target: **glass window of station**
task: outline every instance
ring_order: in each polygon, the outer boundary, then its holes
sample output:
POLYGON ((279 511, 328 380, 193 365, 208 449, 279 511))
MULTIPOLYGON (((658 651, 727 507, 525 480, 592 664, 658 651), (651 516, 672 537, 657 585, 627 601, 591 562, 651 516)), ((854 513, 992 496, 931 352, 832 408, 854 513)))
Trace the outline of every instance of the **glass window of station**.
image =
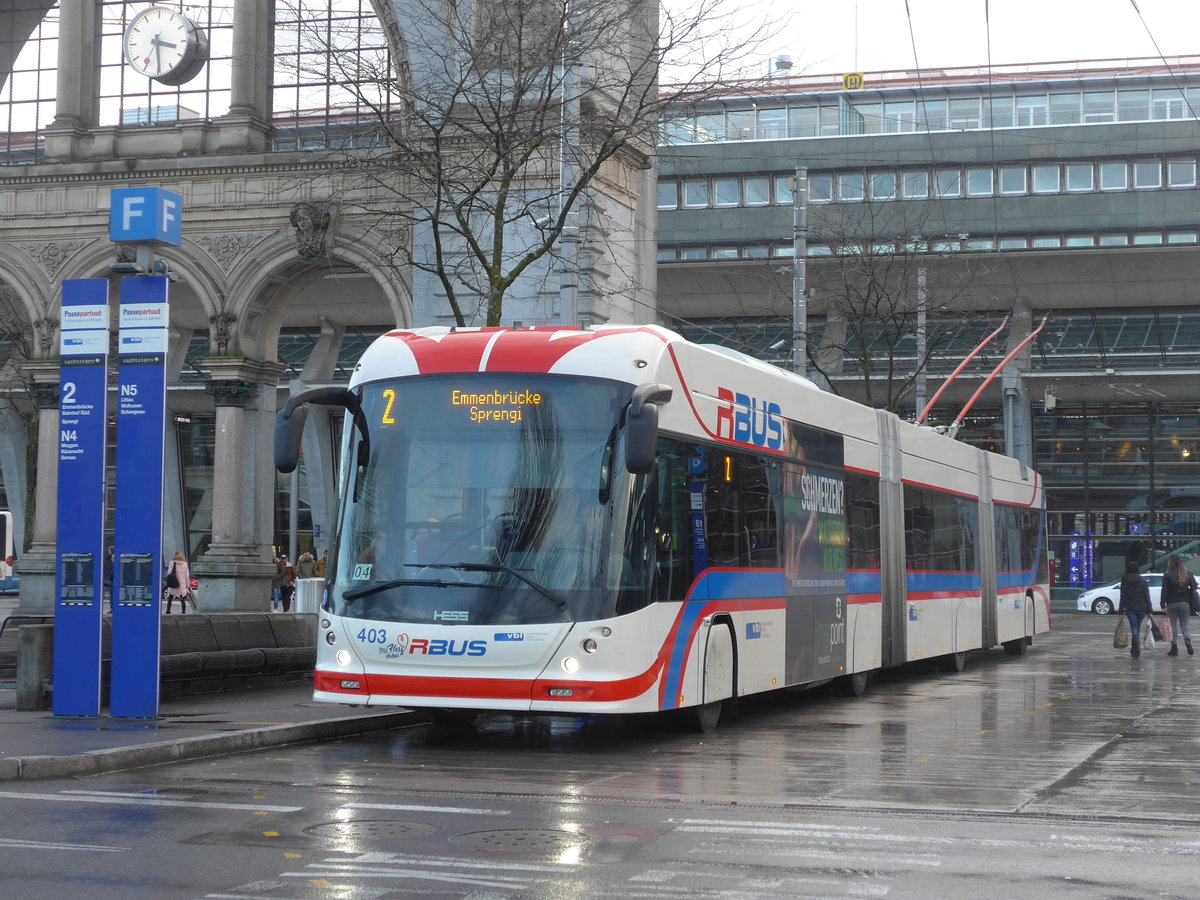
POLYGON ((1169 84, 1156 83, 1148 87, 1112 87, 1112 78, 1053 85, 1037 92, 1019 84, 984 86, 963 90, 963 95, 944 99, 920 95, 881 82, 878 90, 853 93, 838 91, 766 97, 707 106, 675 117, 663 127, 663 145, 675 144, 813 138, 836 136, 892 134, 918 132, 959 131, 1191 119, 1200 108, 1200 86, 1189 85, 1184 77, 1172 77, 1169 84))

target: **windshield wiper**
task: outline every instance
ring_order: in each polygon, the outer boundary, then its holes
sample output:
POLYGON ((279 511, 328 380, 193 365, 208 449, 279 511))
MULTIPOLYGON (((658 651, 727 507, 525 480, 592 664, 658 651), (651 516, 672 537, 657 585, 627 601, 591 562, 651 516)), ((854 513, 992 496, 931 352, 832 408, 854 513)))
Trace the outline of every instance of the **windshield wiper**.
POLYGON ((351 602, 362 597, 401 586, 425 586, 443 588, 455 586, 460 583, 441 580, 417 579, 393 579, 388 581, 378 582, 362 587, 344 591, 342 595, 346 601, 351 602))
POLYGON ((560 611, 567 609, 568 604, 564 599, 551 592, 548 588, 522 574, 518 569, 503 563, 482 563, 461 562, 453 563, 406 564, 404 565, 421 568, 444 568, 464 571, 493 572, 503 572, 511 575, 552 601, 560 611))

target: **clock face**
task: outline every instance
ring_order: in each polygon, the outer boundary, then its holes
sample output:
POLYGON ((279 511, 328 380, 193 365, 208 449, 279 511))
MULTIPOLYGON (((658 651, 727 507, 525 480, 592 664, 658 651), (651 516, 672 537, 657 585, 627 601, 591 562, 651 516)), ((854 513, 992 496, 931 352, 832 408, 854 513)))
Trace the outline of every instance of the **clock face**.
POLYGON ((207 48, 203 33, 196 25, 178 11, 163 7, 150 7, 136 14, 130 21, 124 35, 124 52, 129 65, 138 73, 166 84, 181 84, 195 76, 206 61, 207 48))

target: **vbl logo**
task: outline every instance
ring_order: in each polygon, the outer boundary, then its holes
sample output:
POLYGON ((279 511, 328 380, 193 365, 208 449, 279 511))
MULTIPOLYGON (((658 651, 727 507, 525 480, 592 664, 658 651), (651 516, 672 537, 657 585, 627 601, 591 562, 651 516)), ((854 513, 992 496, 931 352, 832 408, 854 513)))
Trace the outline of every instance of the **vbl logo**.
POLYGON ((750 397, 745 394, 733 392, 726 388, 718 388, 717 395, 722 404, 717 410, 716 431, 718 438, 724 438, 773 450, 782 449, 783 433, 781 408, 777 403, 750 397))

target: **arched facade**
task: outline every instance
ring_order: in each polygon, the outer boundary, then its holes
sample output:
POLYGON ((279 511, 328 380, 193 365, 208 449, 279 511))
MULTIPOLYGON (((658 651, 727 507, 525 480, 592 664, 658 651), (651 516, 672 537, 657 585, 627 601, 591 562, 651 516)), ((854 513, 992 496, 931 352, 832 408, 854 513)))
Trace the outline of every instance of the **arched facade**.
MULTIPOLYGON (((101 128, 88 111, 95 107, 96 80, 85 73, 100 4, 63 4, 59 14, 59 98, 41 162, 31 166, 0 166, 0 278, 35 339, 21 379, 4 387, 23 415, 6 409, 0 455, 10 505, 25 525, 26 495, 34 501, 20 562, 22 610, 53 608, 59 306, 63 279, 107 277, 121 250, 108 239, 108 201, 112 189, 152 184, 183 196, 185 228, 182 246, 155 251, 181 280, 171 285, 171 344, 168 357, 169 414, 164 552, 185 547, 203 584, 203 604, 209 608, 262 608, 267 601, 279 504, 272 460, 273 417, 292 382, 332 380, 341 341, 350 327, 372 334, 412 321, 408 275, 388 262, 403 232, 382 232, 347 211, 371 203, 360 182, 350 183, 336 162, 320 152, 275 153, 268 150, 270 5, 235 0, 231 111, 220 119, 161 127, 101 128), (306 359, 280 361, 280 333, 300 330, 319 335, 306 359), (37 470, 32 491, 24 471, 23 447, 36 439, 37 470), (186 446, 200 437, 204 451, 186 446)), ((306 507, 325 517, 305 532, 319 553, 333 525, 333 422, 317 415, 306 437, 306 507)), ((32 31, 50 3, 15 24, 32 31)), ((118 301, 120 279, 112 278, 111 303, 118 301)))
MULTIPOLYGON (((201 582, 203 607, 260 610, 268 601, 272 550, 324 549, 334 527, 337 416, 315 409, 307 427, 299 477, 277 480, 272 460, 273 416, 288 392, 298 386, 343 381, 350 361, 371 338, 390 328, 442 321, 437 295, 396 262, 415 234, 360 212, 397 203, 396 197, 344 165, 345 154, 306 148, 306 122, 321 120, 331 132, 329 110, 305 109, 301 90, 285 101, 276 81, 281 17, 263 0, 205 0, 186 9, 214 11, 211 70, 221 78, 198 77, 212 96, 143 89, 144 109, 111 49, 121 24, 147 0, 21 1, 7 17, 0 11, 0 82, 47 13, 57 16, 57 57, 53 111, 22 155, 0 147, 0 283, 33 347, 19 372, 0 386, 0 470, 21 541, 22 611, 50 611, 54 604, 59 304, 63 279, 112 277, 111 304, 118 302, 119 282, 109 267, 129 251, 108 240, 110 192, 123 187, 154 186, 180 193, 185 206, 182 245, 154 251, 180 279, 171 285, 165 550, 185 549, 201 582), (29 446, 38 463, 31 477, 23 464, 29 446)), ((607 170, 598 189, 614 227, 583 254, 594 271, 596 307, 586 306, 590 319, 653 318, 653 168, 630 173, 607 170), (623 287, 605 289, 623 279, 638 283, 637 295, 620 308, 623 287)), ((421 11, 427 0, 329 0, 331 11, 345 3, 379 27, 396 71, 413 80, 437 60, 438 40, 421 11)), ((527 323, 558 321, 557 294, 535 289, 527 304, 511 314, 527 323)))

